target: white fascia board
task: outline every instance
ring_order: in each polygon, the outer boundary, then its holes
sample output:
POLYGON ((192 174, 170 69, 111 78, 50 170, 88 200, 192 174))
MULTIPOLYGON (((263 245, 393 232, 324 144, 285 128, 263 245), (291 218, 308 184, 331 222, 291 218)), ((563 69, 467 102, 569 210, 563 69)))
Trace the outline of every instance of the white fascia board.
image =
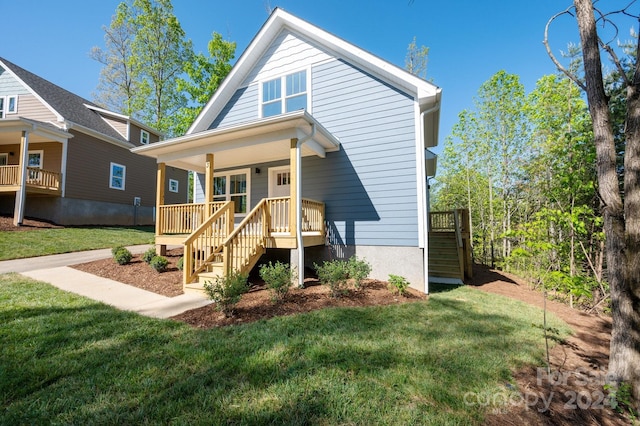
POLYGON ((340 141, 303 109, 293 112, 250 122, 238 124, 221 128, 212 129, 171 139, 133 148, 132 152, 156 158, 163 157, 170 153, 178 157, 187 157, 187 150, 194 149, 196 153, 201 148, 221 150, 244 146, 248 144, 259 144, 270 140, 292 138, 300 138, 309 134, 302 128, 307 128, 311 132, 311 126, 316 125, 316 135, 313 139, 326 151, 334 151, 339 149, 340 141))
MULTIPOLYGON (((125 115, 101 108, 93 105, 87 104, 82 104, 87 108, 100 113, 106 115, 122 119, 127 121, 127 127, 129 128, 131 123, 158 136, 163 137, 164 135, 157 130, 145 124, 138 121, 130 116, 125 115)), ((128 129, 127 140, 129 140, 129 131, 128 129)))
POLYGON ((58 122, 64 122, 64 117, 50 105, 36 92, 28 85, 8 67, 5 63, 0 60, 0 65, 13 77, 21 84, 48 109, 55 115, 58 122))
POLYGON ((421 104, 431 103, 438 95, 440 88, 338 37, 278 8, 276 8, 242 54, 228 75, 187 131, 190 134, 206 130, 209 125, 241 85, 252 68, 283 28, 287 28, 304 36, 335 53, 337 57, 341 57, 350 62, 377 76, 412 95, 417 96, 421 104))
POLYGON ((63 143, 74 136, 63 129, 55 127, 53 124, 44 123, 22 117, 6 119, 0 121, 0 130, 5 131, 27 132, 36 134, 57 142, 63 143))
POLYGON ((89 128, 67 120, 66 122, 68 130, 74 129, 82 133, 92 136, 96 138, 112 144, 126 149, 130 149, 136 146, 128 142, 124 142, 101 133, 89 128))

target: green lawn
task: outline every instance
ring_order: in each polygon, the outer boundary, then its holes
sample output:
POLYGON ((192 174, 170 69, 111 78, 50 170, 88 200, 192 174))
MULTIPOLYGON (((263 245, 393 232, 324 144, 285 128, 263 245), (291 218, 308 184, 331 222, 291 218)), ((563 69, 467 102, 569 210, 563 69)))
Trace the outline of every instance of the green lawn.
MULTIPOLYGON (((479 423, 488 408, 465 403, 465 395, 494 395, 509 392, 505 385, 510 379, 510 369, 528 363, 543 364, 542 311, 522 303, 464 287, 432 295, 428 301, 388 307, 330 309, 222 329, 200 330, 169 320, 157 320, 122 311, 14 274, 0 275, 0 424, 301 424, 406 425, 479 423)), ((549 325, 567 333, 569 329, 556 319, 549 325)))
POLYGON ((154 230, 153 226, 139 227, 102 227, 75 227, 56 229, 49 229, 9 232, 0 232, 0 260, 16 259, 94 249, 109 248, 119 245, 129 245, 146 244, 152 242, 154 237, 154 230))

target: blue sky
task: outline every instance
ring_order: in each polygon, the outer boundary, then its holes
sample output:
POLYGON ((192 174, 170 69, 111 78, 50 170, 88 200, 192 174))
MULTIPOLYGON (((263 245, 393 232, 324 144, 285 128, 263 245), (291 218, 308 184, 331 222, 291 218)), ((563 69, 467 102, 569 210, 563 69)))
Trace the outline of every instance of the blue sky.
MULTIPOLYGON (((519 75, 528 93, 534 88, 536 79, 556 71, 542 44, 545 24, 551 16, 570 5, 570 0, 509 1, 505 0, 412 0, 363 1, 337 0, 173 0, 174 11, 197 51, 204 51, 213 31, 220 32, 226 38, 237 42, 237 58, 268 18, 267 8, 278 6, 396 65, 403 66, 407 46, 415 35, 419 44, 430 47, 427 77, 443 89, 439 153, 460 111, 473 107, 473 99, 481 84, 501 69, 519 75)), ((0 0, 4 39, 0 47, 0 56, 80 96, 91 99, 98 82, 100 64, 89 58, 88 53, 93 46, 103 47, 104 26, 108 26, 119 0, 0 0)), ((568 42, 579 42, 574 21, 565 18, 551 33, 552 46, 556 54, 565 49, 568 42)))

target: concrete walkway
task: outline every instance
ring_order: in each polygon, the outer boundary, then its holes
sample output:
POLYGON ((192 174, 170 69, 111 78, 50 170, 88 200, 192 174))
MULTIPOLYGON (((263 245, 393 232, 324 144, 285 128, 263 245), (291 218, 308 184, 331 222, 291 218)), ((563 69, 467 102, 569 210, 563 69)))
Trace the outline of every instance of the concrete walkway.
MULTIPOLYGON (((96 250, 7 261, 0 261, 0 273, 17 272, 28 277, 51 284, 63 290, 75 293, 110 305, 119 309, 131 311, 144 315, 157 318, 167 318, 185 311, 208 305, 213 302, 200 293, 187 293, 171 298, 112 280, 103 278, 68 267, 67 266, 111 257, 111 249, 96 250)), ((148 249, 149 245, 126 247, 133 253, 142 253, 148 249)))

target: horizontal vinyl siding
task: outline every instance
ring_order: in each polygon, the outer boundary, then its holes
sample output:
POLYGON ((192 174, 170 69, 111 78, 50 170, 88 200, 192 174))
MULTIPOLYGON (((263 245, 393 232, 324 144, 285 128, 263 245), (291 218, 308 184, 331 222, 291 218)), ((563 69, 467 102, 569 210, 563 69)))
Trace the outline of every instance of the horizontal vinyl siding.
POLYGON ((99 116, 104 120, 120 134, 123 138, 127 139, 127 121, 113 117, 101 115, 99 116))
POLYGON ((188 171, 172 167, 166 167, 165 174, 165 204, 180 204, 187 203, 188 181, 188 171), (178 180, 178 193, 169 191, 169 179, 178 180))
POLYGON ((326 213, 334 243, 362 245, 418 246, 418 226, 415 149, 414 102, 412 98, 370 75, 340 60, 334 60, 314 66, 312 70, 313 117, 341 140, 341 151, 327 154, 326 159, 311 157, 303 159, 303 194, 307 197, 321 200, 326 203, 326 213))
POLYGON ((243 86, 247 86, 253 82, 271 79, 291 72, 294 70, 305 68, 317 63, 330 59, 331 57, 328 53, 315 44, 304 38, 293 34, 289 31, 285 29, 277 36, 269 47, 262 56, 244 81, 243 86))
POLYGON ((213 122, 209 128, 212 129, 250 121, 258 118, 259 105, 258 104, 258 85, 255 84, 250 86, 239 89, 233 96, 213 122))
POLYGON ((0 68, 0 96, 13 95, 24 95, 29 93, 28 89, 26 88, 8 72, 2 68, 0 68))
POLYGON ((131 153, 129 150, 72 130, 74 137, 69 140, 67 169, 66 192, 66 197, 89 200, 126 204, 133 204, 134 197, 141 197, 141 206, 155 206, 155 196, 157 165, 154 159, 131 153), (126 166, 125 185, 125 191, 109 188, 110 166, 111 161, 126 166))
POLYGON ((18 100, 18 110, 17 114, 18 116, 44 122, 56 122, 58 117, 53 113, 34 96, 30 94, 25 95, 19 95, 18 100))

